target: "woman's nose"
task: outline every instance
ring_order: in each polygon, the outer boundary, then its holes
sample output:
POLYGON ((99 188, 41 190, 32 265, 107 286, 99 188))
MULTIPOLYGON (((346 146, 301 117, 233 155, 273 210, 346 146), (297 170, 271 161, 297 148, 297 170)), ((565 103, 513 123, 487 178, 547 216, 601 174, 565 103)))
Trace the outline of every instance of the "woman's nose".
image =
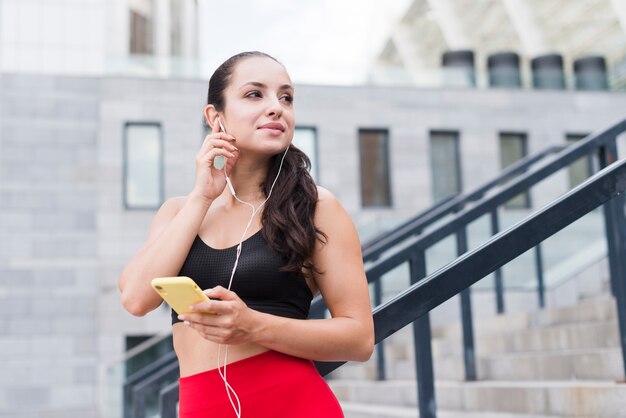
POLYGON ((267 107, 266 112, 269 116, 281 116, 283 111, 279 98, 269 98, 270 102, 269 102, 267 107))

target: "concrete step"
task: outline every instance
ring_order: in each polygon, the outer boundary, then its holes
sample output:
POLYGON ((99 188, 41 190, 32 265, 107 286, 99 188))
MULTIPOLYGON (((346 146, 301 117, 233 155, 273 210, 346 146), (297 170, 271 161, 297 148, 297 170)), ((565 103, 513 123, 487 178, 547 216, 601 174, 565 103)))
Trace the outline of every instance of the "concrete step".
MULTIPOLYGON (((436 382, 436 396, 437 408, 446 411, 455 411, 528 414, 564 417, 577 417, 586 416, 602 418, 623 416, 626 406, 626 384, 602 381, 555 381, 551 382, 539 381, 513 382, 506 381, 452 382, 436 382)), ((416 381, 400 380, 378 382, 330 380, 329 384, 340 401, 353 403, 377 405, 389 405, 397 407, 416 407, 417 401, 416 381)))
MULTIPOLYGON (((475 339, 475 349, 477 354, 481 356, 487 356, 495 354, 536 351, 575 350, 602 348, 614 348, 619 346, 619 337, 617 321, 599 321, 597 322, 586 322, 531 329, 526 331, 489 335, 475 339)), ((449 338, 447 340, 432 340, 433 358, 438 359, 454 356, 460 356, 462 352, 461 338, 449 338)))
MULTIPOLYGON (((612 348, 618 346, 618 335, 615 314, 615 305, 612 298, 602 298, 582 303, 579 307, 566 307, 533 314, 521 314, 509 315, 488 320, 477 321, 474 326, 477 353, 483 357, 500 353, 568 349, 612 348)), ((460 325, 433 328, 433 335, 439 335, 432 340, 433 357, 437 359, 460 356, 462 350, 460 325)), ((412 328, 409 326, 399 331, 385 341, 386 356, 393 361, 413 358, 413 343, 412 328)))
POLYGON ((575 305, 536 311, 530 314, 532 327, 554 326, 558 325, 584 322, 607 321, 615 321, 617 318, 616 304, 614 298, 609 295, 605 295, 586 299, 575 305))
MULTIPOLYGON (((526 312, 498 315, 491 317, 474 319, 474 329, 475 337, 505 333, 518 332, 535 328, 584 322, 607 321, 617 320, 615 300, 609 296, 598 296, 585 300, 576 305, 554 308, 548 308, 530 313, 526 312)), ((432 339, 461 338, 462 330, 460 322, 432 328, 432 339)))
MULTIPOLYGON (((361 403, 343 402, 341 403, 345 418, 419 418, 419 413, 416 407, 403 407, 387 405, 377 405, 361 403)), ((476 412, 453 411, 437 410, 436 414, 438 418, 559 418, 553 415, 549 416, 545 415, 535 415, 504 413, 476 412)), ((586 417, 576 417, 579 418, 588 418, 586 417)))
MULTIPOLYGON (((496 354, 528 352, 536 351, 575 350, 611 348, 619 347, 619 335, 617 321, 594 321, 534 328, 528 330, 480 336, 475 338, 475 348, 477 355, 484 357, 496 354)), ((389 361, 407 360, 413 357, 413 343, 410 329, 405 328, 385 341, 385 352, 389 361)), ((462 353, 462 341, 460 337, 448 337, 450 338, 432 340, 432 354, 435 361, 451 357, 460 357, 462 353)))
MULTIPOLYGON (((619 345, 619 330, 616 322, 586 322, 578 324, 571 324, 540 328, 514 333, 485 336, 476 340, 477 370, 479 378, 493 380, 532 380, 544 379, 557 380, 570 378, 612 380, 618 379, 623 368, 619 345)), ((464 380, 464 366, 462 360, 462 344, 460 338, 435 339, 432 343, 435 375, 437 379, 452 380, 464 380)), ((412 379, 415 372, 413 346, 412 341, 405 335, 385 343, 387 377, 394 379, 412 379)), ((348 363, 337 370, 333 376, 343 379, 374 379, 376 375, 376 354, 367 363, 348 363)), ((406 334, 406 329, 399 332, 406 334)))
MULTIPOLYGON (((504 354, 496 354, 486 357, 480 357, 476 359, 477 372, 480 380, 565 380, 569 379, 586 380, 618 380, 622 378, 624 370, 621 352, 619 348, 605 348, 601 349, 575 350, 562 350, 551 352, 535 352, 504 354)), ((453 380, 460 381, 464 380, 464 365, 462 357, 450 357, 437 360, 434 365, 435 378, 439 380, 453 380)), ((415 365, 413 359, 395 361, 388 364, 388 377, 395 379, 413 379, 415 375, 415 365)), ((374 379, 375 373, 375 368, 370 367, 371 372, 359 375, 353 372, 352 378, 374 379)))

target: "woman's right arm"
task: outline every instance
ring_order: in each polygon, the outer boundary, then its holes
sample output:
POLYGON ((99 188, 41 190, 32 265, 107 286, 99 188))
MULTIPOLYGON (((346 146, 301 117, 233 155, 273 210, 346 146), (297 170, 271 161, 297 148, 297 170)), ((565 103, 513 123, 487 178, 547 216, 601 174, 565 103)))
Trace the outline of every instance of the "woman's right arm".
POLYGON ((178 275, 211 202, 205 198, 192 193, 187 198, 183 197, 168 199, 161 207, 155 216, 151 225, 146 243, 135 255, 121 273, 119 284, 122 303, 126 310, 136 316, 142 316, 161 305, 162 299, 150 286, 150 281, 156 277, 168 277, 178 275))
POLYGON ((150 286, 151 280, 156 277, 169 277, 178 275, 202 223, 211 204, 224 190, 226 183, 223 173, 213 167, 213 161, 217 155, 221 155, 227 158, 226 169, 231 170, 237 159, 238 150, 233 144, 235 140, 232 136, 219 132, 219 128, 207 136, 196 156, 196 178, 193 191, 186 197, 168 199, 161 207, 154 218, 145 244, 136 254, 122 272, 119 281, 119 286, 123 306, 133 315, 142 316, 161 305, 162 299, 150 286))

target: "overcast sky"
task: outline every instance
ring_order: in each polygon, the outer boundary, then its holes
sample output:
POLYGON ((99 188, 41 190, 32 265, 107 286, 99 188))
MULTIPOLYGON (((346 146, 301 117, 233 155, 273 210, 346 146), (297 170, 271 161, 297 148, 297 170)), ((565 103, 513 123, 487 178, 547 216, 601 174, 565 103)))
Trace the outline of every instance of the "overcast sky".
POLYGON ((209 30, 215 37, 215 66, 233 54, 246 50, 261 50, 274 56, 286 66, 294 82, 320 84, 360 84, 366 80, 367 70, 374 57, 380 52, 393 26, 410 4, 410 0, 247 0, 212 2, 212 18, 209 30))

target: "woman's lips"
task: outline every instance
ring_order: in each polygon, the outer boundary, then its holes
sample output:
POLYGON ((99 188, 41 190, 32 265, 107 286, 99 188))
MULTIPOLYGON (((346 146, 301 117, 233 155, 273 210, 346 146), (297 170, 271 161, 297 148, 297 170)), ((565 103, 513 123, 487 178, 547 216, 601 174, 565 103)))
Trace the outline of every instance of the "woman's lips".
POLYGON ((262 125, 259 129, 269 130, 273 133, 280 133, 284 132, 285 129, 283 125, 279 123, 269 123, 262 125))

